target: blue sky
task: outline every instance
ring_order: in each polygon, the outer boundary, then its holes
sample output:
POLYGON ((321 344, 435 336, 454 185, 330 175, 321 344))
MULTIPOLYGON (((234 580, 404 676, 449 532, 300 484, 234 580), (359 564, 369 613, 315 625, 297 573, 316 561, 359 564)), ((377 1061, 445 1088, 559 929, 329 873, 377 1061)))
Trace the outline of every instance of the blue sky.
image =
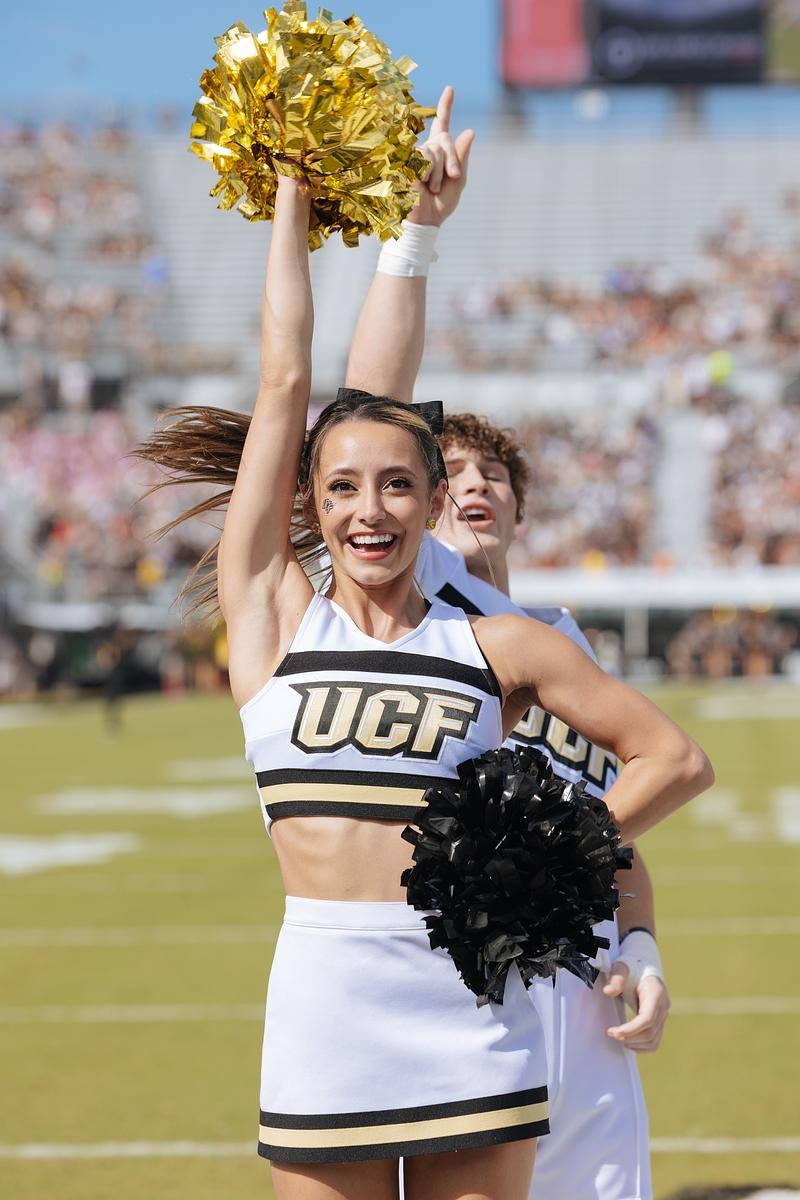
MULTIPOLYGON (((75 0, 71 3, 36 0, 29 6, 20 2, 9 6, 4 17, 6 51, 0 93, 2 113, 18 115, 43 107, 50 113, 61 108, 115 106, 137 112, 167 103, 186 111, 187 120, 198 93, 197 82, 202 70, 211 64, 214 37, 238 19, 255 29, 264 28, 263 7, 249 0, 144 0, 122 3, 117 0, 75 0)), ((326 1, 336 16, 348 16, 354 8, 370 28, 387 42, 395 56, 408 53, 420 65, 414 75, 416 97, 423 103, 434 102, 441 84, 452 82, 464 107, 475 113, 490 107, 497 92, 496 75, 497 3, 493 0, 350 0, 347 4, 326 1)))

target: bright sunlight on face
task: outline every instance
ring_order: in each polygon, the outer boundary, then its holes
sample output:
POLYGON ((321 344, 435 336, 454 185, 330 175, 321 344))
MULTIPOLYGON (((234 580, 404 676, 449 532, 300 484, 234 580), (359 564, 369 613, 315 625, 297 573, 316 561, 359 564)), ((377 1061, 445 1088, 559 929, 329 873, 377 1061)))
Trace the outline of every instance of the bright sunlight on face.
POLYGON ((406 429, 383 422, 358 420, 339 423, 328 432, 321 447, 314 489, 316 515, 336 573, 343 572, 367 586, 383 584, 413 569, 428 517, 438 517, 442 509, 443 485, 432 494, 425 465, 414 438, 406 429))
POLYGON ((482 558, 481 546, 487 551, 492 550, 505 555, 515 535, 517 503, 511 484, 508 468, 497 459, 488 457, 478 450, 456 445, 447 448, 444 454, 450 495, 462 511, 448 501, 438 533, 441 539, 457 548, 468 562, 477 557, 482 558))

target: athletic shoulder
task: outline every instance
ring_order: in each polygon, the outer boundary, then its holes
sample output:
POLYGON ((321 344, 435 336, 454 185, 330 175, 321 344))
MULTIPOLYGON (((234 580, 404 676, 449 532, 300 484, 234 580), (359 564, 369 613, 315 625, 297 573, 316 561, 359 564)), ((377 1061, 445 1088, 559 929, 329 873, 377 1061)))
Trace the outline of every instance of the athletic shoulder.
MULTIPOLYGON (((577 654, 579 647, 561 631, 548 624, 519 612, 474 616, 470 616, 473 632, 484 655, 492 667, 506 695, 534 688, 541 668, 550 671, 554 663, 559 664, 559 670, 565 669, 574 656, 582 659, 583 653, 577 654)), ((532 696, 527 703, 535 702, 532 696)))

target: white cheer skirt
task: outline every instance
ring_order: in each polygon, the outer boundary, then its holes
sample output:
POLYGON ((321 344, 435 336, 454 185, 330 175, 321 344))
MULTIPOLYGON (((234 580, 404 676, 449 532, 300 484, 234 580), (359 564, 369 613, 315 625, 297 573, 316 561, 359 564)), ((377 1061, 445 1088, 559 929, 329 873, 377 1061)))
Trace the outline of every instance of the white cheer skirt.
POLYGON ((466 988, 447 952, 431 949, 423 916, 406 904, 316 900, 288 897, 268 987, 261 1074, 259 1155, 277 1162, 311 1163, 393 1158, 491 1145, 539 1136, 548 1132, 545 1047, 539 1018, 515 967, 510 969, 503 1004, 477 1007, 475 995, 466 988))

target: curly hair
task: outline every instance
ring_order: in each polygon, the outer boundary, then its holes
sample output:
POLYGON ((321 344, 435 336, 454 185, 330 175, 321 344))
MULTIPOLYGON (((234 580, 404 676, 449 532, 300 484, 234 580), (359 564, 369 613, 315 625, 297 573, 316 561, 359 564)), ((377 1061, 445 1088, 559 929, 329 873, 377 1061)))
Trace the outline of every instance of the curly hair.
POLYGON ((524 518, 526 492, 529 486, 531 473, 514 430, 493 425, 487 418, 468 413, 446 415, 440 445, 443 452, 456 446, 475 451, 501 462, 509 470, 510 482, 517 503, 516 520, 520 522, 524 518))

